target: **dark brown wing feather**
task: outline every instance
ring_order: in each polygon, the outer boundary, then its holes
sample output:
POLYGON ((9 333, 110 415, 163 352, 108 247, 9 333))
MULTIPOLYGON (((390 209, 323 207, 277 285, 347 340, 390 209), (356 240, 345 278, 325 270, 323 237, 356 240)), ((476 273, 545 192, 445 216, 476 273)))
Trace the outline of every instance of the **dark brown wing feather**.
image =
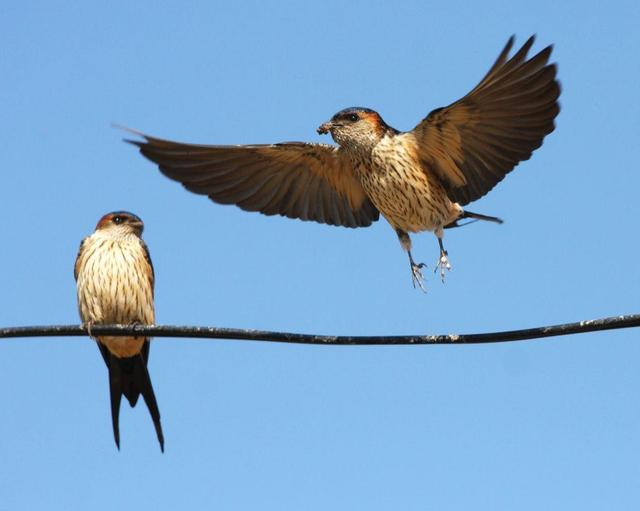
POLYGON ((144 241, 139 237, 139 241, 144 253, 145 259, 148 264, 150 269, 150 273, 148 275, 149 282, 151 287, 152 297, 154 296, 155 276, 154 266, 153 265, 148 247, 144 241))
POLYGON ((77 281, 78 276, 79 272, 79 263, 81 254, 83 250, 84 244, 86 240, 86 236, 85 238, 83 238, 80 244, 76 259, 74 265, 74 279, 77 281))
POLYGON ((293 218, 349 227, 361 227, 368 226, 379 218, 379 212, 369 200, 354 173, 348 157, 337 147, 323 144, 311 144, 296 142, 268 145, 221 146, 185 144, 139 134, 145 141, 126 140, 140 148, 141 154, 158 165, 163 174, 181 183, 192 192, 208 196, 214 201, 221 204, 234 204, 247 211, 257 211, 267 215, 280 215, 293 218))
POLYGON ((521 161, 529 159, 533 151, 541 145, 545 136, 555 129, 554 120, 560 109, 557 101, 561 89, 556 78, 556 64, 547 64, 553 47, 549 46, 528 60, 527 55, 534 41, 533 35, 510 60, 508 56, 513 44, 512 36, 487 74, 469 94, 447 107, 434 110, 412 131, 404 135, 415 139, 416 150, 426 169, 436 172, 447 188, 449 197, 463 205, 482 197, 521 161))

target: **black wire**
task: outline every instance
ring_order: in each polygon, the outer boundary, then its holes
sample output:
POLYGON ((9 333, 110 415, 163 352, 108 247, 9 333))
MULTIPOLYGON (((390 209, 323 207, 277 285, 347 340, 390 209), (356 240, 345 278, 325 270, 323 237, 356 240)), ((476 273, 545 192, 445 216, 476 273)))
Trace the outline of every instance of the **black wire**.
MULTIPOLYGON (((640 327, 640 314, 631 314, 591 320, 516 330, 486 333, 469 334, 419 335, 384 336, 332 336, 231 328, 180 326, 160 325, 156 326, 126 325, 92 325, 91 330, 92 336, 108 335, 113 336, 179 337, 188 338, 243 340, 322 345, 400 345, 423 344, 476 344, 528 340, 606 330, 640 327)), ((0 328, 0 339, 5 338, 79 336, 89 335, 86 327, 78 325, 60 325, 58 326, 36 326, 0 328)))

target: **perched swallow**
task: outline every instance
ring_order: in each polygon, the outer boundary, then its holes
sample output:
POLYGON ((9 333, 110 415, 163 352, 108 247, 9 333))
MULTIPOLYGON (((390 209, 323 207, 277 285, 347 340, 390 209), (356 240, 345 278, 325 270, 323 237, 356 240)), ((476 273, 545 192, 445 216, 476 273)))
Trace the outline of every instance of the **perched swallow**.
POLYGON ((359 107, 343 109, 317 129, 320 134, 330 133, 337 146, 313 143, 292 142, 267 145, 192 145, 164 140, 136 132, 144 141, 126 140, 138 147, 144 156, 157 164, 163 174, 181 183, 192 192, 205 195, 217 203, 234 204, 245 210, 348 227, 366 227, 378 219, 380 212, 395 230, 403 248, 408 253, 414 286, 423 282, 422 266, 413 261, 409 233, 432 230, 438 238, 440 255, 436 268, 444 280, 444 271, 451 268, 442 240, 444 228, 457 226, 464 217, 501 223, 500 219, 467 211, 462 207, 485 195, 521 161, 529 159, 532 153, 555 128, 554 120, 559 112, 558 98, 560 93, 555 64, 548 64, 553 46, 548 46, 531 58, 527 55, 534 42, 533 35, 513 56, 509 56, 514 40, 512 36, 486 75, 472 91, 447 107, 435 109, 411 131, 401 132, 391 127, 373 110, 359 107))
MULTIPOLYGON (((154 271, 147 246, 141 238, 144 225, 140 218, 130 212, 118 211, 104 215, 99 221, 93 234, 82 240, 73 273, 77 283, 77 294, 80 317, 91 333, 91 326, 105 324, 154 324, 154 271)), ((158 407, 147 368, 150 345, 149 338, 135 337, 98 336, 96 340, 109 372, 110 396, 113 431, 116 444, 120 449, 119 416, 121 398, 123 394, 133 408, 136 404, 141 393, 152 417, 161 450, 164 452, 164 440, 158 407)))

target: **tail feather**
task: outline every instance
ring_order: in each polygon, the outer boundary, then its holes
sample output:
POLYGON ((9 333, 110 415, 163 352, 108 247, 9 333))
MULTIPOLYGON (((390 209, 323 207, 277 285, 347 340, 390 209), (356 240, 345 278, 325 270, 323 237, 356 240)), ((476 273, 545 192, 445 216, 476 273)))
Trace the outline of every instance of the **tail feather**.
POLYGON ((112 424, 115 442, 117 446, 118 450, 120 450, 119 420, 119 413, 122 393, 121 390, 121 383, 118 371, 109 370, 110 398, 112 420, 112 424))
POLYGON ((141 393, 149 411, 153 421, 157 436, 162 452, 164 452, 164 438, 161 425, 159 408, 155 396, 148 371, 146 364, 142 363, 142 358, 140 357, 141 362, 138 366, 138 373, 140 377, 140 383, 144 382, 144 386, 140 384, 140 393, 141 393))
POLYGON ((500 224, 505 223, 501 218, 480 214, 464 210, 461 218, 469 218, 481 220, 488 221, 500 224))
POLYGON ((142 395, 152 418, 161 450, 164 453, 164 439, 160 419, 160 414, 148 371, 143 356, 139 354, 133 357, 119 358, 110 353, 107 348, 99 343, 102 353, 109 370, 110 394, 112 421, 114 437, 118 449, 120 448, 119 417, 121 398, 124 394, 132 408, 136 405, 139 395, 142 395))
POLYGON ((444 228, 451 228, 460 227, 469 223, 471 223, 474 221, 480 220, 492 222, 500 224, 504 223, 502 219, 496 217, 475 213, 468 211, 464 210, 462 214, 458 219, 451 223, 445 226, 444 228), (462 219, 471 219, 473 221, 462 224, 457 223, 462 219))

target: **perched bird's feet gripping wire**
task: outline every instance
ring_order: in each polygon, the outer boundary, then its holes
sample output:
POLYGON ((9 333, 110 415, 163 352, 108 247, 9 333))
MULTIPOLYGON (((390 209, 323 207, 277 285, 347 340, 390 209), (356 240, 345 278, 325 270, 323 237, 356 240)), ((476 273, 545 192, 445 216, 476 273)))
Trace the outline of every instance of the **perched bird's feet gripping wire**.
POLYGON ((96 340, 91 331, 93 324, 93 322, 92 321, 88 321, 84 323, 83 324, 83 325, 86 329, 89 337, 94 340, 96 340))

